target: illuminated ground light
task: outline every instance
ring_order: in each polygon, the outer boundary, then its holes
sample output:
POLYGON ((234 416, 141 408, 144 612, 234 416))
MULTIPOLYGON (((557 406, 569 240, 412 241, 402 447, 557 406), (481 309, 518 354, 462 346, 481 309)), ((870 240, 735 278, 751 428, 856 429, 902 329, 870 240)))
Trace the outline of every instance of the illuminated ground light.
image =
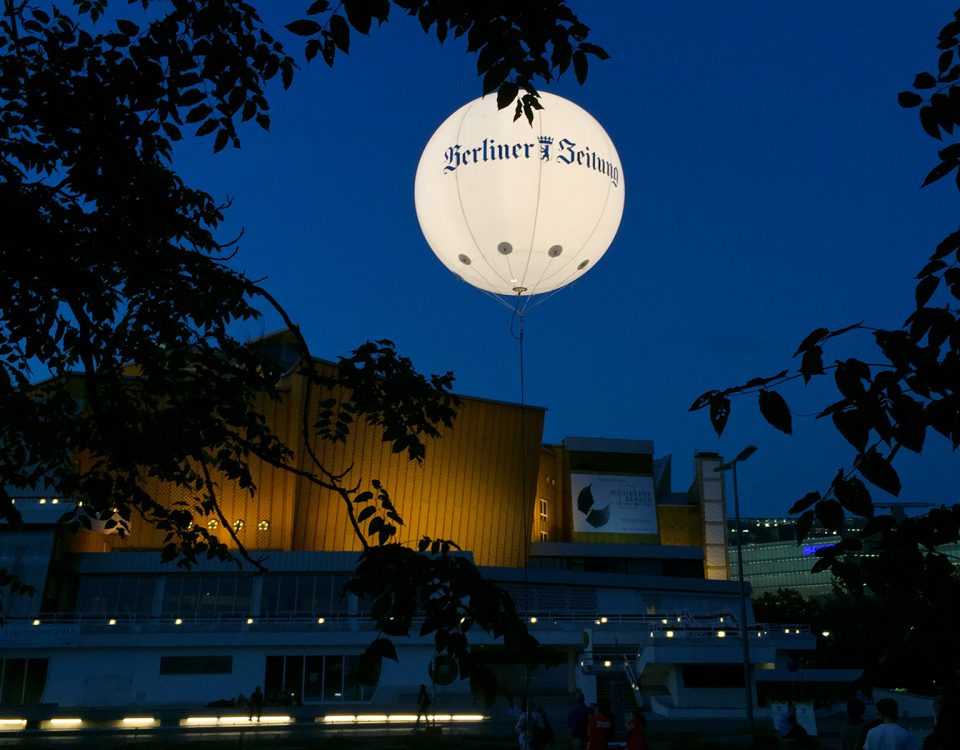
POLYGON ((156 726, 159 722, 153 717, 124 717, 121 721, 121 725, 125 727, 143 728, 156 726))
POLYGON ((249 616, 246 620, 246 624, 250 625, 254 623, 254 618, 250 617, 249 616))
POLYGON ((37 626, 41 625, 41 620, 39 619, 35 619, 31 622, 33 626, 37 626))
POLYGON ((55 729, 77 728, 83 725, 83 720, 78 717, 59 717, 57 718, 53 718, 44 723, 46 728, 55 729))
MULTIPOLYGON (((329 724, 353 724, 416 723, 418 716, 414 714, 361 714, 357 715, 347 714, 333 714, 315 718, 315 722, 329 724)), ((469 723, 485 721, 487 717, 481 714, 435 714, 419 717, 430 723, 447 722, 469 723)))
POLYGON ((208 717, 188 717, 180 721, 180 725, 189 727, 192 726, 215 726, 219 718, 210 716, 208 717))
POLYGON ((533 616, 532 615, 529 619, 530 623, 532 624, 536 624, 537 622, 537 617, 533 616))
POLYGON ((673 630, 667 630, 665 634, 667 638, 673 638, 675 634, 673 630))
POLYGON ((612 666, 612 662, 608 660, 604 660, 603 665, 605 668, 609 668, 612 666))
POLYGON ((10 718, 2 718, 0 721, 0 731, 13 731, 25 729, 27 723, 26 719, 10 718))
POLYGON ((792 631, 788 628, 784 629, 784 631, 785 634, 790 634, 791 632, 792 631))
POLYGON ((108 620, 108 625, 111 626, 115 626, 117 622, 116 619, 112 618, 108 620))
POLYGON ((177 618, 174 620, 174 624, 177 626, 178 626, 182 625, 183 621, 182 618, 177 618))
POLYGON ((717 638, 722 638, 726 637, 726 632, 723 630, 718 630, 716 634, 717 638))
POLYGON ((230 727, 256 725, 279 725, 292 723, 293 719, 288 715, 266 715, 258 717, 252 717, 235 715, 233 716, 210 716, 188 717, 180 721, 180 725, 187 727, 198 727, 221 726, 230 727))
POLYGON ((317 624, 324 624, 325 622, 325 618, 323 617, 318 617, 317 620, 317 624))

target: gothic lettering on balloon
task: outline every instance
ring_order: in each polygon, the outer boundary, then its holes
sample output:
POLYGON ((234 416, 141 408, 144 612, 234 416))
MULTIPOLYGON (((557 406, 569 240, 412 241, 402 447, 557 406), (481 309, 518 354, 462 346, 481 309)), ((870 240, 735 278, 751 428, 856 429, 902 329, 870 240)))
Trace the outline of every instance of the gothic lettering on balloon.
POLYGON ((546 161, 550 161, 550 147, 554 140, 548 136, 540 136, 539 141, 541 148, 541 160, 546 161))
POLYGON ((445 175, 466 166, 499 161, 528 160, 537 155, 541 161, 583 168, 596 172, 609 178, 614 187, 618 187, 620 180, 619 166, 611 160, 605 158, 588 144, 579 145, 568 137, 557 140, 555 154, 550 153, 556 139, 550 136, 539 136, 537 143, 529 142, 498 143, 492 138, 485 138, 477 145, 465 146, 461 144, 450 145, 443 153, 444 163, 442 170, 445 175))

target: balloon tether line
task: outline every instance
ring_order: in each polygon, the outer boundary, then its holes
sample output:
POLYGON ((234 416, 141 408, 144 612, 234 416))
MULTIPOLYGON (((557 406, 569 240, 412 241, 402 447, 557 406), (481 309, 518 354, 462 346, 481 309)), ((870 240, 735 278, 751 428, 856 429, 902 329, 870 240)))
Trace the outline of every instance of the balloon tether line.
MULTIPOLYGON (((510 334, 517 340, 519 349, 519 377, 521 413, 520 418, 520 429, 521 507, 523 511, 523 545, 522 549, 523 567, 524 612, 529 624, 530 603, 528 567, 529 561, 530 530, 529 525, 532 509, 526 507, 526 449, 525 424, 526 418, 525 387, 524 336, 524 318, 527 305, 522 303, 524 288, 519 287, 514 290, 517 294, 511 320, 510 334), (518 333, 514 333, 514 321, 518 322, 518 333)), ((525 709, 525 732, 530 733, 530 685, 529 664, 525 661, 523 666, 525 709)))

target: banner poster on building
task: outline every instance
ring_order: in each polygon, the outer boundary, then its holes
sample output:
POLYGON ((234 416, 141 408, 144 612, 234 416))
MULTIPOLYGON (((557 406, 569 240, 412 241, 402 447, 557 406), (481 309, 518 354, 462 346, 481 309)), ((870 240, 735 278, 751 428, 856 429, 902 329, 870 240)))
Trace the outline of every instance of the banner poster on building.
POLYGON ((649 476, 570 473, 573 504, 573 532, 656 535, 658 531, 653 479, 649 476))

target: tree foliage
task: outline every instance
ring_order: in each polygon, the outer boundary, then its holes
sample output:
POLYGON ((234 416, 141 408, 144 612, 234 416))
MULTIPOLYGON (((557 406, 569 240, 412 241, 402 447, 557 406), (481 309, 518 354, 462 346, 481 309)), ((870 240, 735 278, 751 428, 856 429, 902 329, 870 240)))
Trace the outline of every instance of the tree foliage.
MULTIPOLYGON (((960 295, 960 229, 947 235, 917 271, 914 306, 899 329, 873 328, 862 321, 836 328, 818 327, 800 342, 793 357, 800 362, 771 376, 753 378, 740 385, 708 391, 695 400, 690 411, 707 409, 718 436, 724 430, 734 397, 758 396, 760 412, 771 425, 789 435, 792 415, 782 392, 788 385, 832 379, 837 399, 818 410, 817 419, 828 419, 853 449, 853 457, 823 490, 809 492, 791 506, 790 512, 798 515, 798 542, 802 541, 815 521, 842 532, 846 515, 869 519, 860 532, 845 531, 838 545, 820 550, 813 571, 830 570, 856 595, 864 589, 911 612, 909 621, 899 621, 887 659, 901 659, 914 648, 945 644, 938 636, 960 615, 960 576, 942 546, 960 540, 960 504, 942 505, 921 517, 900 519, 877 512, 873 494, 877 489, 897 497, 902 487, 895 460, 903 450, 920 454, 932 439, 945 441, 955 453, 960 443, 960 314, 956 308, 960 295), (842 346, 855 336, 868 337, 873 349, 869 359, 844 355, 842 346), (861 555, 865 539, 871 539, 871 555, 861 555)), ((960 10, 940 32, 937 43, 939 51, 934 72, 921 72, 913 79, 913 90, 899 93, 900 106, 917 109, 921 128, 938 142, 951 139, 960 125, 960 10)), ((924 188, 954 173, 960 163, 960 143, 952 143, 939 150, 939 160, 921 184, 924 188)), ((960 651, 946 647, 938 667, 946 670, 960 668, 960 651)), ((954 178, 960 189, 960 171, 954 178)))
POLYGON ((788 588, 778 588, 776 592, 768 591, 759 596, 754 597, 752 603, 756 622, 799 624, 814 625, 818 624, 821 613, 821 608, 817 602, 804 598, 796 589, 788 588))
MULTIPOLYGON (((290 448, 271 429, 260 405, 279 398, 279 365, 230 334, 232 323, 258 317, 258 304, 274 307, 296 335, 307 396, 321 402, 314 422, 304 407, 303 439, 345 440, 358 420, 381 428, 384 440, 416 462, 424 458, 424 439, 453 421, 456 405, 450 373, 423 377, 388 341, 368 342, 340 361, 333 374, 319 370, 294 322, 266 289, 229 265, 241 239, 219 236, 228 204, 185 183, 175 169, 175 143, 187 137, 209 138, 214 152, 239 145, 243 124, 270 129, 267 83, 278 77, 286 90, 301 66, 282 41, 296 41, 307 63, 319 54, 328 67, 349 50, 351 36, 385 22, 393 8, 414 18, 442 43, 448 35, 465 36, 487 94, 496 91, 501 108, 516 104, 516 118, 538 108, 535 81, 550 81, 570 67, 582 83, 590 56, 607 57, 563 0, 522 3, 480 0, 345 0, 334 7, 324 0, 305 3, 284 29, 267 29, 253 5, 239 0, 74 0, 73 6, 3 0, 0 22, 0 196, 5 228, 0 250, 0 516, 14 526, 22 520, 10 493, 40 486, 79 503, 61 522, 81 527, 100 521, 123 536, 135 517, 165 532, 162 557, 188 566, 201 557, 230 557, 231 551, 203 519, 214 517, 244 558, 260 566, 237 537, 217 501, 220 482, 257 494, 251 462, 261 461, 299 475, 338 494, 364 551, 350 590, 373 599, 376 619, 388 636, 407 632, 415 610, 427 613, 422 634, 434 633, 438 651, 458 660, 461 674, 491 693, 490 677, 471 661, 467 633, 476 623, 531 659, 538 657, 508 598, 484 582, 453 542, 425 539, 415 551, 396 542, 402 516, 376 477, 366 490, 345 483, 341 467, 324 466, 313 453, 307 470, 293 464, 290 448), (147 489, 159 483, 179 488, 184 499, 172 504, 160 502, 147 489), (130 3, 146 8, 148 21, 135 22, 122 16, 130 3)), ((375 659, 394 652, 379 639, 368 654, 375 659)), ((0 584, 20 588, 19 581, 0 570, 0 584)))

